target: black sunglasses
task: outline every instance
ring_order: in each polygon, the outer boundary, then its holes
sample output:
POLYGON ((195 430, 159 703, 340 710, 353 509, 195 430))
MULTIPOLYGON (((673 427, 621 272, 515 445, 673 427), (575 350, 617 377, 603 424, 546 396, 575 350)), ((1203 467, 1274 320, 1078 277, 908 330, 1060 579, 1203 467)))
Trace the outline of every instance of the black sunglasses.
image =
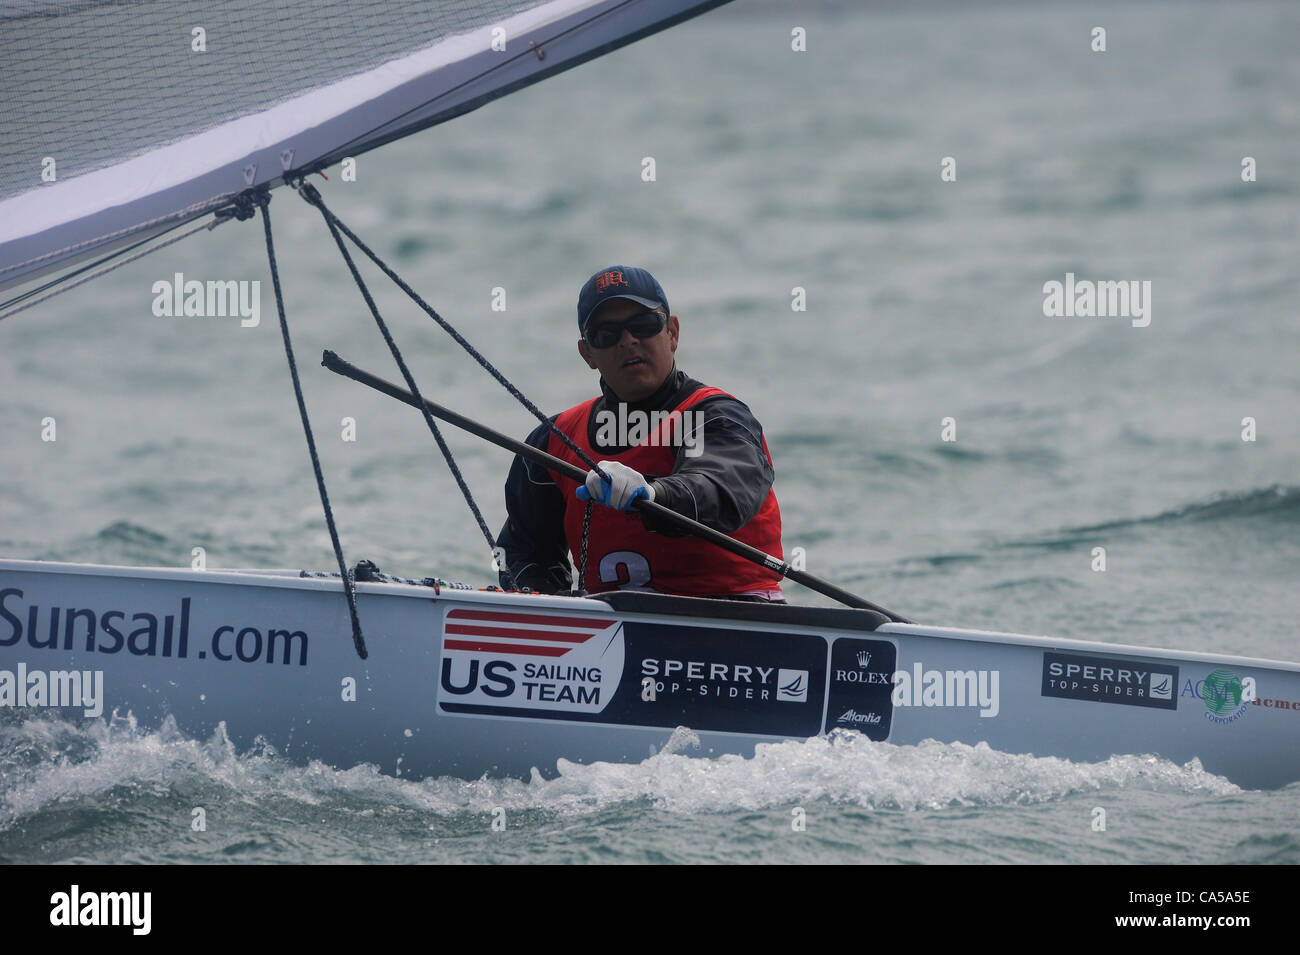
POLYGON ((633 336, 639 339, 648 339, 660 333, 666 325, 666 318, 662 312, 653 311, 636 314, 622 321, 604 323, 588 328, 584 336, 592 347, 602 349, 612 347, 622 339, 624 329, 630 331, 633 336))

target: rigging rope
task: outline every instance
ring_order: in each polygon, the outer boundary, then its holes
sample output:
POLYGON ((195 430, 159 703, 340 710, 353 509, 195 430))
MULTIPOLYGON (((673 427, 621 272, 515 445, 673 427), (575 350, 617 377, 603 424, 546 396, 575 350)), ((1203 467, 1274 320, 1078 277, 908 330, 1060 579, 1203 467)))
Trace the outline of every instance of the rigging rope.
POLYGON ((357 611, 354 587, 347 569, 335 524, 312 431, 310 425, 291 343, 274 249, 269 211, 270 194, 264 185, 250 197, 247 193, 240 195, 235 216, 241 220, 252 216, 252 204, 261 208, 269 264, 286 355, 302 423, 330 536, 342 578, 352 626, 354 645, 360 658, 364 660, 368 656, 357 611))
POLYGON ((352 231, 325 206, 319 192, 312 184, 304 182, 301 191, 307 201, 317 206, 326 217, 364 253, 403 291, 436 322, 512 395, 542 423, 548 425, 552 433, 559 437, 590 469, 599 470, 598 465, 566 434, 562 431, 510 381, 469 343, 465 338, 429 305, 352 231))
MULTIPOLYGON (((442 433, 425 404, 417 385, 352 258, 335 223, 319 200, 319 194, 310 184, 304 183, 300 186, 300 192, 321 211, 325 221, 389 349, 421 411, 467 504, 487 543, 489 551, 494 551, 495 541, 442 433), (310 197, 313 192, 316 198, 310 197)), ((512 589, 519 590, 517 579, 508 568, 502 568, 511 582, 512 589)))
POLYGON ((220 209, 216 218, 133 255, 122 257, 132 249, 153 240, 157 236, 152 236, 127 249, 118 251, 79 269, 56 278, 39 287, 27 291, 0 305, 0 320, 5 319, 124 266, 143 257, 180 241, 199 231, 211 230, 227 219, 220 216, 220 209), (113 262, 98 271, 93 271, 74 282, 67 282, 74 276, 105 262, 113 262), (7 311, 3 310, 18 303, 22 303, 7 311), (39 295, 47 290, 48 294, 39 295))
POLYGON ((594 506, 594 499, 589 497, 585 506, 579 559, 577 587, 574 592, 575 596, 586 596, 585 576, 588 552, 590 524, 594 506))
MULTIPOLYGON (((555 435, 559 437, 588 467, 608 477, 598 464, 478 351, 324 204, 322 196, 312 183, 299 179, 298 191, 305 201, 317 207, 325 219, 392 352, 412 393, 420 403, 421 409, 492 550, 495 543, 436 425, 433 421, 397 348, 387 330, 338 233, 342 232, 409 297, 438 324, 512 395, 555 435)), ((584 516, 576 593, 585 593, 585 570, 592 505, 589 500, 584 516)), ((513 585, 518 589, 517 579, 507 570, 513 585)))

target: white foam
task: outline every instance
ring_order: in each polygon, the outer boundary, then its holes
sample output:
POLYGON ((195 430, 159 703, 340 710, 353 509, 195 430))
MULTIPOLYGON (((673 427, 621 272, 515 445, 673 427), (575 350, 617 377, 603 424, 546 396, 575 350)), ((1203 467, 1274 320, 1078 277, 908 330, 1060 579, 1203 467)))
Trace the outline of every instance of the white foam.
POLYGON ((827 737, 759 745, 753 757, 701 755, 695 733, 679 727, 662 751, 636 764, 557 762, 558 777, 546 780, 535 768, 531 780, 442 778, 412 781, 381 774, 374 764, 338 770, 320 763, 292 765, 265 744, 238 755, 221 725, 207 742, 186 738, 169 720, 158 732, 141 732, 131 718, 73 726, 53 720, 31 719, 4 727, 3 770, 8 782, 0 799, 0 831, 54 803, 96 798, 121 785, 161 795, 177 783, 215 784, 250 802, 276 797, 311 806, 368 803, 447 815, 531 811, 581 815, 628 803, 645 803, 673 813, 727 812, 804 805, 820 800, 872 809, 913 810, 1042 803, 1086 792, 1131 789, 1226 795, 1240 792, 1231 782, 1205 772, 1195 760, 1183 767, 1152 756, 1119 756, 1097 763, 1002 753, 986 746, 928 741, 912 747, 873 742, 858 733, 839 730, 827 737))
POLYGON ((838 729, 828 737, 759 745, 753 758, 728 755, 709 760, 668 750, 633 766, 603 763, 586 766, 560 761, 561 778, 549 784, 570 799, 584 791, 601 803, 647 797, 663 809, 682 812, 750 810, 823 800, 869 808, 919 809, 1046 802, 1080 792, 1114 789, 1164 789, 1224 795, 1240 791, 1232 782, 1205 772, 1196 760, 1182 767, 1152 756, 1116 756, 1100 763, 1077 763, 1065 759, 1002 753, 983 743, 972 745, 927 740, 912 747, 873 742, 860 734, 838 729))

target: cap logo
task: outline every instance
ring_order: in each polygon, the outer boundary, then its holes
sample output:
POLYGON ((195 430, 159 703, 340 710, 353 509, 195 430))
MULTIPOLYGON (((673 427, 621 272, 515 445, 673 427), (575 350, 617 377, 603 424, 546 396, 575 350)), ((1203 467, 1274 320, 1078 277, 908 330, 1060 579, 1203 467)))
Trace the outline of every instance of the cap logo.
POLYGON ((621 271, 615 270, 600 274, 596 279, 595 284, 596 291, 602 291, 615 285, 623 285, 625 286, 629 284, 623 275, 621 271))

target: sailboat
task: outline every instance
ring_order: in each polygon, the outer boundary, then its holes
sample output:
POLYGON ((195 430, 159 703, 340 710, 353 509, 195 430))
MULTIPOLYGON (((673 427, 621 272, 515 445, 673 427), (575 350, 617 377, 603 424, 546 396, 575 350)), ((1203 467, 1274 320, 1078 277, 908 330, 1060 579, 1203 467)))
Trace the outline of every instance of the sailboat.
MULTIPOLYGON (((435 418, 521 455, 534 451, 422 396, 354 266, 345 238, 379 265, 500 381, 508 382, 329 210, 311 176, 717 6, 720 0, 555 0, 486 4, 441 3, 431 24, 427 4, 290 5, 275 23, 231 15, 227 22, 186 23, 184 10, 165 12, 150 38, 185 39, 187 56, 202 55, 208 43, 301 45, 305 35, 330 55, 297 58, 295 71, 233 58, 221 65, 227 85, 155 85, 156 97, 109 108, 81 102, 79 122, 22 89, 11 90, 11 103, 46 103, 16 116, 29 132, 6 159, 0 194, 1 319, 189 235, 257 217, 263 226, 287 356, 338 564, 337 572, 181 569, 0 559, 0 707, 56 711, 72 719, 123 719, 203 737, 221 731, 241 750, 262 741, 290 760, 346 767, 366 763, 402 777, 554 774, 561 762, 642 760, 689 727, 704 755, 750 754, 762 743, 854 732, 880 743, 909 746, 930 739, 1090 762, 1125 753, 1150 754, 1261 789, 1300 781, 1300 664, 918 624, 792 565, 677 515, 682 528, 839 601, 843 608, 750 604, 619 589, 564 597, 397 577, 345 562, 319 467, 279 286, 269 212, 271 191, 287 186, 320 210, 404 376, 403 387, 326 353, 324 367, 417 408, 444 449, 435 418)), ((76 38, 128 34, 126 6, 85 4, 57 10, 26 3, 2 13, 9 53, 90 55, 76 38)), ((106 55, 100 65, 109 77, 126 62, 106 55)))

